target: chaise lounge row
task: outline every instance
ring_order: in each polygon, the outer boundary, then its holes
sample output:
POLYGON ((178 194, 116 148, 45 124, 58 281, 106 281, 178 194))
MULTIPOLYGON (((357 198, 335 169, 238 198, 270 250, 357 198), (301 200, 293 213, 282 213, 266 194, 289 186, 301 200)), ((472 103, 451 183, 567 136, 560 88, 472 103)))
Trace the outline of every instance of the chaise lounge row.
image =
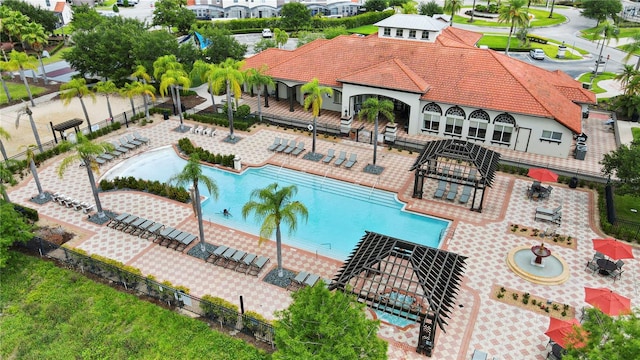
MULTIPOLYGON (((314 286, 321 278, 320 276, 312 273, 304 272, 306 271, 301 271, 292 279, 290 285, 289 283, 288 289, 293 291, 301 288, 305 286, 314 286)), ((328 285, 331 281, 327 279, 322 279, 323 282, 328 285)))
POLYGON ((282 139, 277 136, 274 140, 274 143, 267 148, 270 151, 281 152, 285 154, 290 154, 296 156, 300 155, 305 149, 305 144, 303 140, 298 143, 294 139, 287 141, 287 139, 282 139))
POLYGON ((85 214, 94 210, 95 206, 94 204, 90 204, 86 202, 82 202, 78 200, 73 199, 61 193, 56 193, 51 195, 53 201, 68 208, 72 208, 73 207, 75 211, 82 210, 85 214))
POLYGON ((216 135, 217 128, 199 125, 196 127, 192 127, 191 129, 191 133, 200 134, 205 135, 203 136, 208 136, 212 137, 216 135))
POLYGON ((255 276, 257 276, 264 267, 269 262, 269 258, 249 253, 222 245, 217 247, 207 260, 207 261, 216 265, 255 276))
MULTIPOLYGON (((357 161, 357 153, 351 153, 349 159, 347 160, 345 151, 341 151, 338 157, 335 161, 333 165, 340 166, 344 163, 345 168, 349 169, 353 167, 357 161)), ((335 157, 335 149, 329 149, 327 155, 323 159, 323 163, 328 164, 332 162, 335 157)))
POLYGON ((149 238, 153 237, 154 242, 166 247, 179 251, 183 251, 187 247, 198 237, 196 236, 170 227, 166 227, 161 223, 157 222, 133 215, 123 213, 112 219, 107 225, 117 230, 144 238, 149 238))

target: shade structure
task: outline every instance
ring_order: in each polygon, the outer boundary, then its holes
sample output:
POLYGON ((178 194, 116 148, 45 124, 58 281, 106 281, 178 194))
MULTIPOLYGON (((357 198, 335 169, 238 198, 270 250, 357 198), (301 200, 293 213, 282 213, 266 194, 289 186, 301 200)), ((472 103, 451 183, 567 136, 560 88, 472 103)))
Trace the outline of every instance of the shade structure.
POLYGON ((631 311, 631 306, 630 299, 618 294, 607 288, 585 288, 585 301, 597 308, 604 313, 614 317, 622 314, 629 314, 631 311))
POLYGON ((606 239, 593 239, 594 250, 595 250, 611 258, 616 260, 621 259, 627 259, 634 258, 632 247, 628 244, 617 240, 612 238, 606 239))
POLYGON ((557 182, 558 176, 557 174, 550 170, 541 168, 530 168, 527 175, 532 178, 541 182, 557 182))
POLYGON ((558 319, 551 317, 549 327, 545 333, 550 339, 559 345, 563 348, 565 348, 570 344, 577 348, 583 347, 584 343, 581 342, 577 343, 572 343, 572 339, 571 334, 577 331, 583 331, 581 325, 577 319, 565 320, 558 319))

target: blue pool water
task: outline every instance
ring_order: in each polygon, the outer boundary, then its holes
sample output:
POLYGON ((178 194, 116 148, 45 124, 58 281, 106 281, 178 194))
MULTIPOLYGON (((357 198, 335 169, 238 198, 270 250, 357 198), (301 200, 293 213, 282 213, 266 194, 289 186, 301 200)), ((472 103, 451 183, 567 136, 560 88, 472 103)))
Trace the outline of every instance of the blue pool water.
MULTIPOLYGON (((308 223, 299 222, 297 231, 291 235, 283 227, 283 243, 340 260, 346 259, 366 230, 437 248, 450 222, 448 221, 402 210, 404 205, 396 200, 395 194, 383 191, 273 166, 268 165, 260 168, 250 169, 238 174, 204 166, 204 174, 214 179, 218 186, 219 196, 218 200, 210 199, 205 187, 200 187, 203 196, 208 197, 203 203, 203 218, 212 222, 257 235, 260 227, 251 214, 245 221, 241 215, 241 208, 249 199, 251 191, 276 182, 282 186, 297 185, 298 193, 294 198, 304 204, 309 211, 308 223), (224 217, 221 211, 230 208, 231 217, 224 217)), ((147 152, 123 162, 105 174, 104 178, 111 179, 115 177, 131 176, 148 180, 157 180, 163 182, 183 169, 186 161, 177 156, 172 148, 168 147, 147 152)), ((208 239, 214 243, 216 239, 208 239)))

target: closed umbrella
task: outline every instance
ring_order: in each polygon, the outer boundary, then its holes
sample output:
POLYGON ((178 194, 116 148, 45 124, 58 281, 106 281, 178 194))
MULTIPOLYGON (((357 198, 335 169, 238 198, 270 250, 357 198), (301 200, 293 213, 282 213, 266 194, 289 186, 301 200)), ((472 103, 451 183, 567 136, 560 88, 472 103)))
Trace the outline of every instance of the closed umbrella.
POLYGON ((541 182, 557 182, 558 176, 557 174, 550 170, 541 168, 530 168, 527 175, 532 178, 541 182))
POLYGON ((634 258, 632 247, 628 244, 617 240, 612 238, 606 239, 593 239, 594 250, 603 254, 615 260, 621 259, 625 259, 634 258))
MULTIPOLYGON (((545 334, 553 341, 559 345, 563 348, 567 348, 567 344, 572 343, 572 339, 571 334, 578 332, 584 332, 578 320, 574 318, 570 320, 562 320, 551 317, 549 326, 545 334)), ((573 343, 574 347, 579 348, 585 345, 582 343, 573 343)))
POLYGON ((604 313, 614 317, 622 314, 629 314, 631 311, 631 306, 630 299, 618 294, 607 288, 585 288, 585 301, 597 308, 604 313))

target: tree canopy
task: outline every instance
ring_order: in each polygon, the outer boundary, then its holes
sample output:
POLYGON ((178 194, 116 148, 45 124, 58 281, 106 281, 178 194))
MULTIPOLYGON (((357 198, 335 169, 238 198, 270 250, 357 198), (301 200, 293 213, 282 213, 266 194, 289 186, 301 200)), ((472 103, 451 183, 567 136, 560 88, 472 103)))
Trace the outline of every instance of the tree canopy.
POLYGON ((172 27, 177 27, 180 33, 187 33, 191 26, 196 20, 195 13, 185 7, 187 1, 181 0, 160 0, 155 2, 155 7, 153 13, 153 25, 164 26, 170 31, 172 27))
POLYGON ((616 150, 604 155, 603 159, 599 162, 602 166, 602 172, 609 177, 614 175, 621 181, 622 185, 619 189, 621 192, 640 193, 640 142, 634 141, 629 145, 623 144, 616 150))
POLYGON ((607 18, 616 19, 618 15, 622 10, 622 5, 621 0, 585 0, 581 2, 583 10, 582 10, 581 14, 585 17, 596 20, 599 23, 607 19, 607 18))
POLYGON ((310 25, 311 19, 311 14, 309 9, 304 4, 296 2, 291 2, 283 5, 281 11, 281 18, 280 22, 284 28, 289 29, 298 30, 306 27, 310 25))
POLYGON ((243 60, 248 48, 247 45, 241 43, 233 37, 231 32, 228 29, 216 28, 205 26, 198 30, 203 36, 211 41, 212 45, 206 48, 203 53, 203 59, 207 59, 207 62, 217 64, 223 62, 228 58, 240 61, 243 60))
POLYGON ((388 5, 386 0, 368 0, 364 3, 364 7, 365 7, 367 11, 383 11, 388 5))
POLYGON ((577 334, 572 335, 580 339, 577 343, 582 342, 587 345, 578 349, 569 347, 568 352, 563 358, 563 360, 612 359, 640 359, 640 314, 637 309, 633 314, 627 316, 611 317, 594 308, 588 308, 586 312, 582 327, 585 331, 586 339, 582 338, 577 334))
POLYGON ((5 267, 10 256, 9 248, 16 242, 25 242, 33 237, 32 230, 33 229, 32 225, 28 224, 23 216, 15 210, 13 204, 0 200, 0 222, 0 270, 5 267))
POLYGON ((306 287, 292 294, 293 302, 288 308, 275 313, 278 320, 274 323, 275 333, 275 341, 277 350, 273 355, 273 360, 286 359, 386 359, 388 343, 377 337, 379 325, 379 320, 370 320, 366 318, 364 310, 365 305, 356 301, 350 296, 340 291, 329 292, 322 281, 312 287, 306 287))
POLYGON ((51 33, 58 27, 59 20, 53 12, 33 5, 25 1, 13 0, 4 0, 1 5, 10 9, 21 13, 28 17, 30 21, 37 23, 43 26, 46 32, 51 33))
POLYGON ((432 0, 426 3, 420 3, 419 8, 419 13, 422 15, 432 16, 435 14, 439 14, 443 13, 443 8, 434 0, 432 0))

